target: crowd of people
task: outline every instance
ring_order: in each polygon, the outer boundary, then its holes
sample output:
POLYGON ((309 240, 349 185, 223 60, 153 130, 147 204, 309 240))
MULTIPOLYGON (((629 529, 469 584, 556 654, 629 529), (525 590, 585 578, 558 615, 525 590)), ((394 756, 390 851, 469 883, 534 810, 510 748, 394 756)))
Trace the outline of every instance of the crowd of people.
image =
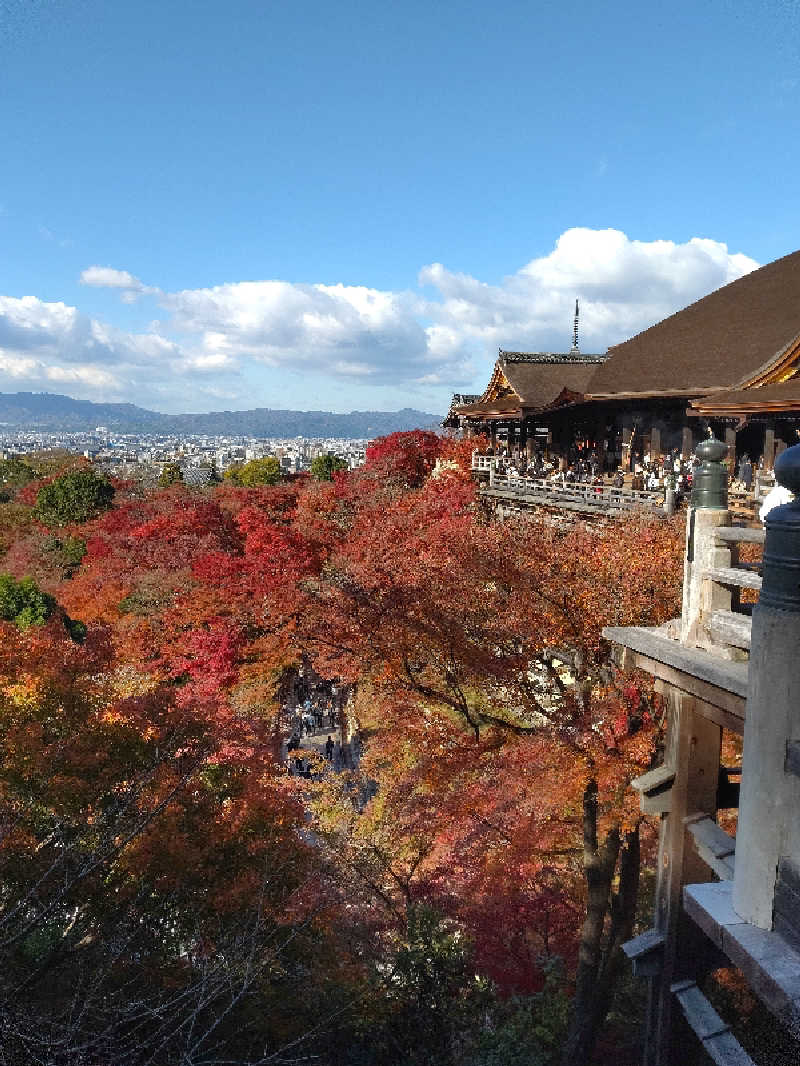
POLYGON ((493 452, 490 448, 486 454, 494 454, 497 460, 495 471, 501 476, 534 478, 547 481, 557 486, 582 485, 623 488, 639 491, 660 492, 671 486, 679 497, 691 489, 693 467, 697 460, 684 460, 677 450, 664 455, 654 456, 646 453, 640 461, 635 462, 632 471, 627 472, 621 467, 611 470, 595 451, 563 457, 538 453, 530 458, 523 452, 514 452, 498 446, 493 452))
MULTIPOLYGON (((555 486, 586 485, 601 488, 613 487, 653 493, 665 493, 668 488, 674 489, 677 502, 691 491, 693 472, 699 461, 695 456, 683 458, 677 448, 665 454, 653 455, 646 453, 633 461, 632 470, 626 471, 622 466, 608 470, 607 456, 602 458, 596 451, 574 452, 565 457, 539 453, 529 457, 524 450, 514 450, 499 445, 480 454, 496 457, 495 472, 501 476, 532 478, 549 482, 555 486)), ((730 488, 751 493, 756 472, 760 464, 754 463, 747 454, 740 458, 730 488)))
POLYGON ((282 712, 289 731, 285 744, 285 764, 291 776, 300 776, 312 780, 320 779, 327 769, 336 772, 356 768, 360 754, 361 743, 358 730, 348 739, 342 727, 347 696, 342 687, 320 681, 306 682, 299 676, 290 698, 284 703, 282 712))

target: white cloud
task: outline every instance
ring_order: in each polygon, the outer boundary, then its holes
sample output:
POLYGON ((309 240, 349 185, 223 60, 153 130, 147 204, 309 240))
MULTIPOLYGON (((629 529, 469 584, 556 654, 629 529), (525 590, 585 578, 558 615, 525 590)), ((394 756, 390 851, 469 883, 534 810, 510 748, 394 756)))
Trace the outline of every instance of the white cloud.
POLYGON ((481 389, 498 346, 513 349, 567 351, 570 345, 574 299, 581 300, 581 349, 599 353, 759 265, 744 254, 731 254, 725 244, 708 239, 636 241, 617 230, 574 228, 561 235, 552 250, 493 285, 435 262, 420 271, 419 282, 427 291, 395 292, 354 285, 296 284, 278 280, 236 282, 167 294, 123 270, 92 265, 81 274, 83 284, 115 289, 129 302, 144 294, 156 294, 164 313, 143 333, 124 332, 63 303, 45 303, 32 296, 16 299, 0 296, 0 384, 61 382, 93 397, 122 398, 179 409, 206 404, 216 395, 245 406, 263 404, 268 398, 251 392, 264 367, 279 372, 292 371, 350 389, 359 386, 392 387, 409 399, 440 405, 444 389, 481 389))
POLYGON ((463 344, 470 339, 482 345, 512 349, 568 351, 575 297, 580 299, 581 346, 584 351, 602 352, 703 296, 758 267, 758 262, 742 254, 731 254, 724 243, 694 237, 682 245, 666 240, 643 242, 629 239, 622 231, 575 228, 565 232, 548 255, 534 259, 494 287, 467 275, 452 273, 439 263, 423 268, 419 282, 437 288, 440 298, 427 306, 438 327, 450 331, 439 335, 442 343, 463 344))
POLYGON ((85 269, 80 276, 80 282, 87 286, 119 289, 124 302, 131 303, 135 301, 139 295, 148 294, 154 294, 160 291, 157 287, 147 286, 139 279, 127 271, 94 265, 85 269))
POLYGON ((121 330, 85 315, 75 308, 60 302, 46 302, 32 296, 17 298, 0 296, 0 389, 5 378, 30 387, 45 387, 55 382, 63 386, 76 386, 78 391, 98 397, 118 398, 130 389, 134 400, 136 391, 180 372, 185 360, 184 353, 174 341, 153 333, 136 334, 121 330))
POLYGON ((361 286, 294 284, 278 281, 229 283, 208 289, 192 290, 163 295, 161 303, 172 315, 172 329, 197 337, 203 358, 224 354, 235 359, 252 359, 271 367, 320 372, 349 378, 362 377, 389 383, 410 382, 424 375, 434 357, 428 348, 425 328, 417 318, 418 300, 408 294, 381 291, 361 286))

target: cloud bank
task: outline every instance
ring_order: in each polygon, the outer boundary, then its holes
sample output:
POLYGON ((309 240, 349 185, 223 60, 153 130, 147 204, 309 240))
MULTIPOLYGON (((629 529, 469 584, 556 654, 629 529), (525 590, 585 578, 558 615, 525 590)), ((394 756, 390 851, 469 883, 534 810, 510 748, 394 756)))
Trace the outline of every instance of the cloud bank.
POLYGON ((58 388, 92 399, 123 399, 176 410, 208 405, 208 396, 225 395, 242 406, 269 405, 269 396, 258 397, 236 379, 261 367, 363 386, 392 388, 388 405, 398 405, 403 394, 442 407, 443 391, 482 388, 498 345, 509 349, 565 351, 570 347, 574 298, 581 300, 581 347, 584 352, 602 352, 699 298, 758 267, 758 262, 711 239, 693 238, 684 243, 631 240, 621 231, 572 228, 560 236, 552 250, 493 285, 435 262, 420 269, 417 290, 394 292, 360 286, 287 283, 279 280, 234 282, 207 288, 167 293, 120 268, 88 266, 79 278, 84 285, 118 290, 125 303, 148 297, 162 310, 146 332, 136 333, 115 328, 62 303, 47 303, 31 295, 20 299, 0 296, 0 390, 58 388))

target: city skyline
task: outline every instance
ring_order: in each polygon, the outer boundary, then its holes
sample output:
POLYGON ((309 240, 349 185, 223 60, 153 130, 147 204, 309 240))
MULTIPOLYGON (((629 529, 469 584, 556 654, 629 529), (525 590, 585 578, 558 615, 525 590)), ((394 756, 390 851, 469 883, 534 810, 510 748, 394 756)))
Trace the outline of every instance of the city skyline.
POLYGON ((241 2, 232 12, 214 0, 123 8, 93 0, 10 0, 0 13, 0 61, 8 153, 0 185, 0 391, 49 391, 97 401, 130 402, 168 413, 264 407, 446 411, 451 392, 477 392, 499 348, 569 351, 575 297, 581 300, 581 349, 600 353, 747 271, 796 249, 800 208, 788 181, 798 162, 798 14, 782 3, 676 3, 667 15, 622 2, 607 12, 580 5, 444 3, 438 7, 308 3, 294 7, 241 2))

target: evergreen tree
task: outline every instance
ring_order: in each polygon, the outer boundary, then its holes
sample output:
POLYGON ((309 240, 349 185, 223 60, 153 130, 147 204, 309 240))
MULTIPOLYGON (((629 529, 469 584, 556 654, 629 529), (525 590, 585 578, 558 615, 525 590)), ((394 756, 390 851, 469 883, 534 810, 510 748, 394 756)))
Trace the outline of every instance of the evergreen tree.
POLYGON ((323 480, 332 481, 334 472, 348 469, 348 465, 346 461, 337 457, 330 453, 325 453, 314 458, 311 464, 311 476, 319 480, 323 480))
POLYGON ((106 477, 97 474, 90 469, 69 472, 41 488, 38 493, 34 517, 47 526, 63 526, 73 523, 82 523, 97 516, 111 507, 114 495, 114 487, 106 477))
POLYGON ((40 590, 35 581, 30 577, 25 577, 17 582, 11 574, 0 574, 0 620, 11 622, 23 631, 32 625, 42 625, 50 616, 57 603, 53 598, 40 590))
POLYGON ((159 486, 163 488, 176 483, 183 482, 184 478, 180 465, 176 462, 170 462, 165 464, 159 477, 158 482, 159 486))

